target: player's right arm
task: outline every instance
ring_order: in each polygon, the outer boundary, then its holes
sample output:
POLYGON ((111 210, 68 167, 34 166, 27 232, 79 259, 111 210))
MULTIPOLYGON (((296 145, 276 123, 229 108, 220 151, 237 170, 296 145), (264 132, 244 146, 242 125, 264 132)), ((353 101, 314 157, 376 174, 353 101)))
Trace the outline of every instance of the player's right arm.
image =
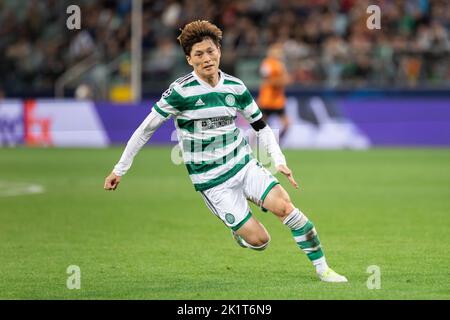
POLYGON ((127 143, 126 147, 118 163, 114 167, 111 173, 106 177, 104 185, 104 190, 115 190, 120 182, 121 177, 125 174, 131 166, 135 156, 151 137, 156 130, 167 120, 161 116, 154 108, 133 134, 127 143))
POLYGON ((122 176, 125 175, 131 166, 134 158, 140 150, 147 142, 158 128, 167 120, 177 112, 168 102, 171 99, 172 87, 163 94, 161 99, 154 105, 151 112, 133 134, 127 144, 118 163, 114 167, 111 173, 105 178, 104 187, 105 190, 115 190, 120 182, 122 176))

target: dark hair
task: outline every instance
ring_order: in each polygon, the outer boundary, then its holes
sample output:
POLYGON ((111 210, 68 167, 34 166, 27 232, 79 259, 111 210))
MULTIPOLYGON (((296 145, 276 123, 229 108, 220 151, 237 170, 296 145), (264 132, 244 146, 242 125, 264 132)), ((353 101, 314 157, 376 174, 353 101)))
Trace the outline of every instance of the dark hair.
POLYGON ((198 20, 192 22, 188 24, 182 29, 180 29, 181 33, 177 39, 182 47, 184 52, 187 56, 191 56, 190 55, 193 45, 206 39, 211 39, 217 47, 219 47, 222 39, 222 31, 215 25, 206 20, 198 20))

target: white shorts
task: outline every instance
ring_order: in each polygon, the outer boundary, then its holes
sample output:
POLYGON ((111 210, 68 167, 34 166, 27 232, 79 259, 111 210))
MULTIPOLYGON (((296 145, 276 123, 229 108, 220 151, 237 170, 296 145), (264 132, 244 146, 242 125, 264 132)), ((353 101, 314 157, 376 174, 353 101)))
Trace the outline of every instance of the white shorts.
POLYGON ((268 170, 261 166, 257 160, 253 159, 234 176, 223 183, 212 188, 202 191, 201 193, 205 202, 213 214, 219 218, 229 227, 236 232, 251 216, 251 211, 247 200, 250 200, 262 208, 262 203, 269 192, 273 187, 279 183, 278 181, 268 170))

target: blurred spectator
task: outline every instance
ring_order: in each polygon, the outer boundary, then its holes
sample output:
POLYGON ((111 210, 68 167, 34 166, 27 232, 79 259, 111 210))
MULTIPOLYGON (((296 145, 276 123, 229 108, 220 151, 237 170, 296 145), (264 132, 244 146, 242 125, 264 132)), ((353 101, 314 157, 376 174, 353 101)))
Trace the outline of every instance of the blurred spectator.
POLYGON ((276 43, 269 46, 266 57, 263 61, 260 67, 260 71, 262 82, 257 100, 263 114, 263 120, 267 122, 271 115, 276 115, 280 119, 282 127, 280 134, 280 139, 283 138, 290 124, 289 118, 285 111, 286 97, 285 92, 285 88, 292 80, 287 72, 284 61, 284 53, 282 43, 276 43))
MULTIPOLYGON (((208 19, 223 29, 222 61, 224 70, 239 77, 258 79, 257 68, 250 72, 252 65, 259 65, 270 43, 282 42, 287 68, 295 82, 291 86, 322 86, 335 88, 357 86, 399 87, 440 86, 449 85, 450 21, 450 2, 443 0, 411 0, 399 1, 377 0, 283 0, 143 0, 143 86, 158 91, 172 81, 172 76, 185 69, 185 58, 175 39, 184 24, 195 19, 208 19), (366 9, 371 3, 381 6, 381 30, 368 30, 366 24, 368 16, 366 9)), ((113 83, 126 83, 130 75, 122 69, 130 63, 131 15, 132 0, 0 0, 0 85, 9 96, 28 95, 41 91, 51 95, 56 82, 63 74, 88 57, 95 57, 113 83), (82 15, 82 30, 66 29, 66 7, 71 4, 80 5, 82 15)), ((94 83, 96 68, 88 70, 86 76, 94 83)), ((256 89, 259 83, 247 81, 256 89)))
POLYGON ((75 99, 80 100, 85 100, 92 99, 93 97, 93 92, 91 88, 88 84, 83 83, 79 85, 75 91, 75 99))

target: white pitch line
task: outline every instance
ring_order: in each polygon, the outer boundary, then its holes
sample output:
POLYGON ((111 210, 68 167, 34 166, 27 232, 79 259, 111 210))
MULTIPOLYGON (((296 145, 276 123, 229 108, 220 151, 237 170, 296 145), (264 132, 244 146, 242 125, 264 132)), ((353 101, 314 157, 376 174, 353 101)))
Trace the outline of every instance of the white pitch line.
POLYGON ((37 194, 45 192, 45 188, 41 185, 32 183, 24 183, 14 182, 0 181, 0 197, 7 197, 25 195, 37 194))

